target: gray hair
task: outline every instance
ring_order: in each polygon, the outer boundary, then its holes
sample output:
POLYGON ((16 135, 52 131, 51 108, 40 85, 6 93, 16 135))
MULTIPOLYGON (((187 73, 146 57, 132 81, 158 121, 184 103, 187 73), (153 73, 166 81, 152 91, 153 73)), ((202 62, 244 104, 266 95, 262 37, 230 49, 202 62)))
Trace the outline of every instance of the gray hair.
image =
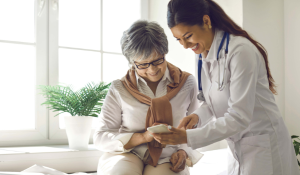
POLYGON ((155 54, 154 56, 160 55, 164 55, 168 53, 168 43, 166 34, 164 33, 164 29, 158 24, 154 22, 149 22, 144 20, 140 20, 132 24, 128 30, 124 31, 121 41, 122 52, 129 62, 129 66, 130 65, 136 60, 144 60, 155 54))

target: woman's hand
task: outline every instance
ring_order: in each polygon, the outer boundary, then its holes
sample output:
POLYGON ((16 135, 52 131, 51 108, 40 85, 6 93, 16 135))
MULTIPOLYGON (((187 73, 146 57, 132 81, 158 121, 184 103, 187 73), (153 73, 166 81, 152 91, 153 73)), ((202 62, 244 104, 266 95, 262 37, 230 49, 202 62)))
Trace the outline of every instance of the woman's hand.
POLYGON ((192 115, 187 116, 180 120, 180 123, 177 128, 182 129, 191 129, 196 128, 198 123, 199 119, 198 115, 194 114, 190 114, 192 115))
POLYGON ((172 171, 177 173, 185 169, 186 160, 188 156, 187 155, 185 151, 184 150, 180 150, 172 154, 170 161, 172 165, 173 166, 169 168, 172 170, 172 171))
POLYGON ((144 141, 147 143, 152 141, 154 139, 153 134, 153 133, 149 131, 146 131, 143 133, 142 134, 144 138, 144 141))
POLYGON ((124 149, 130 149, 141 144, 151 142, 154 138, 149 134, 153 134, 151 132, 147 131, 143 133, 134 133, 131 138, 128 142, 128 143, 124 145, 124 149))
POLYGON ((168 126, 168 130, 172 132, 173 133, 162 133, 158 134, 152 133, 152 136, 153 134, 155 140, 162 144, 166 144, 173 145, 183 144, 187 143, 187 138, 186 131, 183 129, 178 129, 174 127, 170 126, 168 126))

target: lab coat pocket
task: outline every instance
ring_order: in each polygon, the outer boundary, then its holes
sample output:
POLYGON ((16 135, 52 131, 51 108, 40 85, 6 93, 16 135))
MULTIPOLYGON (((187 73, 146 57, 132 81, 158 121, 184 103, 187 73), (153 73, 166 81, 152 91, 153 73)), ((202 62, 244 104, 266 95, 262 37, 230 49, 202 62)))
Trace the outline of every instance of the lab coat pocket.
POLYGON ((273 173, 272 157, 270 143, 270 139, 269 134, 263 134, 265 135, 260 135, 249 137, 248 137, 241 139, 240 143, 241 153, 242 165, 241 167, 242 173, 240 174, 245 175, 272 175, 273 173))

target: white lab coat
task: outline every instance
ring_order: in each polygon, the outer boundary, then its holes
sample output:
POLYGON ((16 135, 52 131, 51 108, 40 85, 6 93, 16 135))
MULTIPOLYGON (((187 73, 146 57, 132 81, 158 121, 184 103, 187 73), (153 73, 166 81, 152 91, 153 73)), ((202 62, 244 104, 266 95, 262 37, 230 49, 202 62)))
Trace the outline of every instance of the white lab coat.
MULTIPOLYGON (((229 145, 228 170, 228 175, 300 175, 297 163, 294 149, 292 145, 292 141, 276 104, 274 96, 269 89, 267 74, 264 59, 256 47, 246 38, 230 35, 229 48, 227 66, 227 74, 225 78, 226 88, 222 91, 217 90, 218 67, 217 64, 217 51, 224 33, 223 31, 216 29, 214 39, 207 58, 203 59, 202 72, 201 72, 203 92, 206 102, 200 101, 201 105, 194 113, 199 116, 199 123, 197 129, 187 130, 187 135, 188 145, 194 149, 206 146, 215 142, 226 139, 229 145), (207 62, 212 62, 209 70, 207 62)), ((223 76, 223 71, 225 50, 226 42, 224 42, 223 48, 220 52, 220 65, 221 79, 223 76)), ((196 66, 199 58, 197 54, 196 66)), ((196 75, 198 74, 198 70, 196 70, 196 75)))

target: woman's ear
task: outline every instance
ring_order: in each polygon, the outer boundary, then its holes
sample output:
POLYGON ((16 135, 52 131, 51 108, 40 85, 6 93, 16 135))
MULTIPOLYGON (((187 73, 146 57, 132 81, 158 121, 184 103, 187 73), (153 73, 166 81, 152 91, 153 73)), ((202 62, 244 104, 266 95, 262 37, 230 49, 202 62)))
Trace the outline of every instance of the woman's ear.
POLYGON ((203 26, 207 29, 211 29, 212 27, 210 17, 208 15, 204 15, 203 18, 203 26))

